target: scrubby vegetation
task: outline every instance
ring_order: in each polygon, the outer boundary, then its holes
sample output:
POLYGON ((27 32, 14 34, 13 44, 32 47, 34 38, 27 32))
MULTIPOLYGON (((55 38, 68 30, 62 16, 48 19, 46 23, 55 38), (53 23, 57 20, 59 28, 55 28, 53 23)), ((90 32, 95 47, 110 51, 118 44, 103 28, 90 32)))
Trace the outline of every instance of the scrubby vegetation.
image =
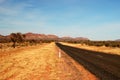
POLYGON ((26 34, 18 33, 11 33, 10 35, 6 36, 4 36, 0 35, 0 49, 1 49, 6 46, 7 47, 12 47, 14 48, 20 46, 20 47, 23 46, 27 46, 31 45, 30 46, 43 43, 57 42, 61 42, 74 43, 79 43, 83 45, 86 44, 84 45, 95 46, 99 46, 114 47, 119 47, 120 49, 120 41, 92 41, 86 38, 79 37, 77 38, 66 37, 60 38, 54 35, 49 35, 49 36, 38 34, 34 34, 30 33, 26 34), (41 37, 43 38, 40 38, 41 37))
POLYGON ((69 42, 72 43, 81 43, 82 45, 86 44, 84 45, 95 46, 99 46, 112 47, 119 47, 120 49, 120 41, 93 41, 87 40, 89 41, 79 41, 69 42))
POLYGON ((48 43, 57 41, 57 39, 51 39, 47 38, 43 39, 35 38, 27 39, 25 34, 19 33, 10 33, 12 34, 5 36, 1 36, 0 34, 0 49, 3 49, 4 47, 4 49, 9 47, 13 47, 13 48, 27 46, 31 46, 43 43, 48 43))

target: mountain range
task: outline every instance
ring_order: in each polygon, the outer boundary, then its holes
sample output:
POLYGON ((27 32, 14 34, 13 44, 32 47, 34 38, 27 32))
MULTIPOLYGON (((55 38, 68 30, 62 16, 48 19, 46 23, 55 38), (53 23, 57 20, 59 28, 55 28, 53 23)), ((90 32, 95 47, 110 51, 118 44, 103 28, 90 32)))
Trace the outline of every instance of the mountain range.
MULTIPOLYGON (((64 40, 68 41, 73 40, 90 40, 88 38, 80 37, 72 38, 74 37, 65 37, 67 36, 63 37, 59 37, 55 35, 51 34, 45 35, 47 34, 42 34, 29 32, 24 34, 25 35, 25 39, 28 40, 34 40, 32 39, 37 40, 64 40)), ((10 35, 5 35, 7 36, 0 35, 0 41, 3 40, 1 41, 6 40, 10 40, 10 35)))
MULTIPOLYGON (((39 39, 46 40, 67 40, 68 41, 73 40, 77 41, 82 40, 90 40, 90 39, 83 37, 75 37, 75 38, 68 36, 60 37, 56 35, 51 34, 45 35, 47 34, 42 34, 29 32, 24 34, 25 35, 25 39, 28 40, 34 39, 35 40, 41 40, 39 39)), ((10 35, 8 35, 4 36, 0 34, 0 41, 3 40, 10 40, 10 35)), ((120 39, 115 39, 117 40, 113 40, 116 41, 120 41, 120 39)))

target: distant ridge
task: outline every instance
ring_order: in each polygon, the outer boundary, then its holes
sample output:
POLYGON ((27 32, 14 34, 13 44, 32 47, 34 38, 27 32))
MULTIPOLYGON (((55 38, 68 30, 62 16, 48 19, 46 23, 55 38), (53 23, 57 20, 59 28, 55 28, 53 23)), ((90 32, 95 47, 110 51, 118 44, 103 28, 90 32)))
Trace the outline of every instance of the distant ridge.
POLYGON ((67 36, 63 37, 59 37, 55 35, 51 34, 45 35, 47 34, 42 34, 34 33, 28 32, 30 33, 25 33, 26 37, 26 39, 56 39, 69 40, 89 40, 88 38, 80 37, 73 38, 71 37, 67 37, 69 36, 65 37, 67 36))
POLYGON ((58 36, 50 34, 49 35, 43 34, 34 33, 28 32, 30 33, 25 33, 26 39, 55 39, 60 38, 58 36))
POLYGON ((118 40, 114 40, 116 41, 120 41, 120 39, 116 39, 118 40))
MULTIPOLYGON (((74 41, 75 41, 78 40, 76 41, 83 40, 90 40, 88 38, 80 37, 72 38, 74 37, 65 37, 67 36, 63 37, 59 37, 53 34, 47 34, 49 35, 36 33, 29 32, 24 34, 25 35, 25 39, 28 40, 59 40, 64 41, 62 40, 67 41, 71 41, 69 40, 74 41)), ((7 39, 8 40, 9 39, 10 41, 10 35, 5 35, 7 36, 0 35, 0 40, 4 40, 7 39)))

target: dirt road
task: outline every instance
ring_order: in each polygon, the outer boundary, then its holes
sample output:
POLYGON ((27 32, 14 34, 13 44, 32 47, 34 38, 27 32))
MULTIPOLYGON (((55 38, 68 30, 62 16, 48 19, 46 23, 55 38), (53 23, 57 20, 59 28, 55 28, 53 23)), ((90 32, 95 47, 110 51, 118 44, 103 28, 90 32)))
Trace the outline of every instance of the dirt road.
MULTIPOLYGON (((7 55, 7 54, 1 57, 0 58, 0 80, 97 80, 97 78, 86 70, 84 70, 84 68, 77 63, 70 57, 66 54, 59 50, 54 43, 50 43, 43 46, 39 46, 32 48, 27 48, 22 50, 14 51, 7 52, 11 55, 7 55), (59 57, 59 52, 62 55, 60 56, 59 57)), ((1 54, 3 54, 2 52, 1 54)))
POLYGON ((65 52, 75 60, 81 64, 87 69, 94 74, 101 80, 120 80, 120 56, 116 55, 107 54, 100 52, 91 51, 77 48, 64 45, 60 44, 61 43, 56 43, 57 45, 58 46, 65 52))

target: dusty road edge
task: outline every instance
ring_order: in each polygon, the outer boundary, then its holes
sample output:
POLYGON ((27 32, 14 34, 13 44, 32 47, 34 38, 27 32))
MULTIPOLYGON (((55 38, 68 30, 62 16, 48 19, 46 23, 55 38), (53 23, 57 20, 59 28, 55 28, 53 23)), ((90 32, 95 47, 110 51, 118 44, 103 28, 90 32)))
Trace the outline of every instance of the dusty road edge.
MULTIPOLYGON (((99 80, 97 77, 86 69, 80 64, 67 54, 56 45, 57 50, 60 50, 61 52, 61 56, 62 58, 64 54, 66 56, 63 58, 67 57, 70 61, 71 59, 72 65, 76 66, 75 67, 78 71, 79 72, 81 73, 81 80, 99 80)), ((59 55, 59 54, 58 53, 58 55, 59 55)))

